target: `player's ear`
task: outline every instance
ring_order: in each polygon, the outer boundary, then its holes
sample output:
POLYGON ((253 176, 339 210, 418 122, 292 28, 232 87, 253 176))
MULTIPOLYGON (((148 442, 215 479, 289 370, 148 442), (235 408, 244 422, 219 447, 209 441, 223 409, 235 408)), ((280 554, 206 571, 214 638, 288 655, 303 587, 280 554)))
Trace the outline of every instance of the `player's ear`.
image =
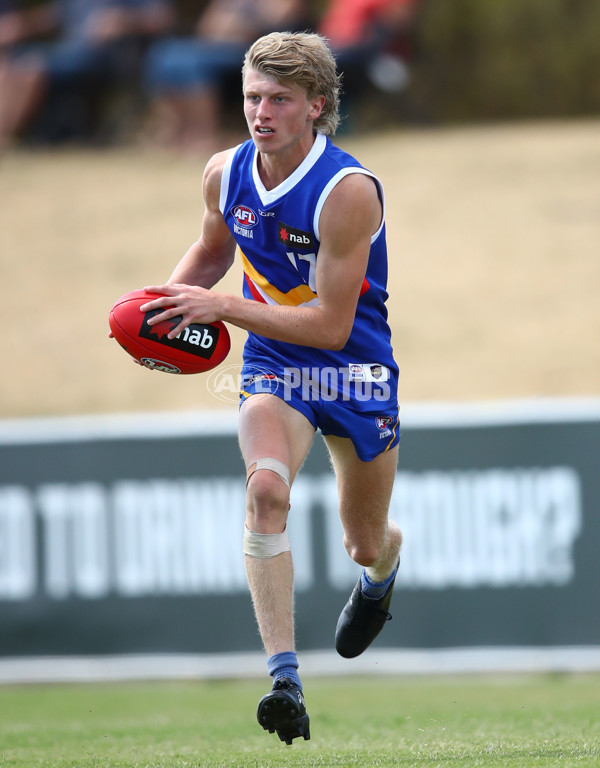
POLYGON ((319 95, 310 100, 311 107, 309 113, 309 119, 316 120, 321 114, 325 105, 325 96, 319 95))

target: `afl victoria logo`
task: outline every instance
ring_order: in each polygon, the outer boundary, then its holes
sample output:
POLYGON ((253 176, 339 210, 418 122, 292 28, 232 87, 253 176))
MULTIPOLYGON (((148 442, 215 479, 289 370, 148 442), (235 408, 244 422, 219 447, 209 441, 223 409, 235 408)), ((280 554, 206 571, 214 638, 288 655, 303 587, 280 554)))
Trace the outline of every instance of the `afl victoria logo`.
POLYGON ((230 210, 233 217, 241 227, 250 228, 254 227, 258 222, 258 218, 255 212, 249 207, 242 205, 236 205, 230 210))
POLYGON ((380 431, 387 430, 394 424, 395 420, 392 416, 380 416, 375 419, 377 427, 380 431))

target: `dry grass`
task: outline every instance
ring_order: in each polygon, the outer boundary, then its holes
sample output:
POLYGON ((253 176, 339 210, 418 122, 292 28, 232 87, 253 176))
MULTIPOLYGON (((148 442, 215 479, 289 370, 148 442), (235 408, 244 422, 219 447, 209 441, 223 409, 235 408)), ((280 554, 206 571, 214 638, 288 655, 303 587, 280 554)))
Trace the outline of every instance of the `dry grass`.
MULTIPOLYGON (((531 396, 600 395, 600 133, 597 121, 426 131, 398 131, 370 137, 345 139, 342 143, 381 177, 386 187, 390 268, 390 316, 401 373, 401 400, 464 400, 531 396)), ((2 255, 4 331, 2 337, 1 417, 222 407, 207 390, 205 376, 174 378, 135 367, 107 336, 107 314, 113 301, 128 290, 166 279, 178 258, 198 235, 202 212, 201 177, 204 161, 128 148, 114 151, 11 152, 0 159, 0 251, 2 255)), ((223 283, 223 290, 238 293, 242 274, 236 266, 223 283)), ((243 333, 233 329, 233 349, 228 362, 240 360, 243 333)))

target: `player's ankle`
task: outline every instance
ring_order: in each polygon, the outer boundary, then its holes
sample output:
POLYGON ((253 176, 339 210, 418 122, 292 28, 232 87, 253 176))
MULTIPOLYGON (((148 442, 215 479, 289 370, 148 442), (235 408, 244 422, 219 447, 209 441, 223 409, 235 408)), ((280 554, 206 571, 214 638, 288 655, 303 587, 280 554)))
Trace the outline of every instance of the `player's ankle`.
POLYGON ((397 568, 395 568, 384 581, 374 581, 369 575, 366 570, 363 570, 361 577, 361 592, 367 597, 373 599, 379 599, 383 597, 396 577, 397 568))
POLYGON ((294 651, 286 651, 272 655, 267 661, 269 673, 273 678, 273 682, 285 678, 289 680, 296 685, 302 688, 300 678, 298 674, 298 665, 297 656, 294 651))

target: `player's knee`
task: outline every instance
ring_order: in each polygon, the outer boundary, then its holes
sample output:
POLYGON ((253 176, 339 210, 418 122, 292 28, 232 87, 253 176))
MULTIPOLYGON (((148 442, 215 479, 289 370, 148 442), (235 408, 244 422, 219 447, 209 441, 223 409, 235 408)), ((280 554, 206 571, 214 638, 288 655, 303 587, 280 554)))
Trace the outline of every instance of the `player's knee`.
POLYGON ((344 543, 349 556, 358 564, 364 567, 368 567, 378 562, 382 553, 382 548, 375 542, 371 542, 359 539, 352 540, 346 536, 344 543))
POLYGON ((403 536, 401 531, 399 527, 394 523, 390 522, 389 527, 389 533, 391 545, 399 550, 402 546, 403 540, 403 536))
POLYGON ((279 476, 269 471, 260 470, 254 473, 249 479, 247 489, 247 521, 251 530, 264 530, 270 528, 272 523, 277 525, 281 520, 286 518, 289 507, 289 489, 279 476))

